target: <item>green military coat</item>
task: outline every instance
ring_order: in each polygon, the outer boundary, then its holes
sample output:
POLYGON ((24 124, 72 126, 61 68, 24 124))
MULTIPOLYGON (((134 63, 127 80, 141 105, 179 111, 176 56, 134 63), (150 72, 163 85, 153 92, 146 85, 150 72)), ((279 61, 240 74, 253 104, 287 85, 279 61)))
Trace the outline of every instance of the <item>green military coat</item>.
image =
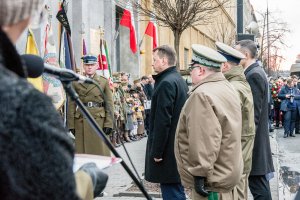
POLYGON ((252 164, 252 155, 254 142, 255 132, 254 111, 254 107, 252 94, 250 86, 245 77, 243 68, 240 66, 235 67, 231 67, 233 68, 225 73, 224 74, 225 78, 229 81, 239 94, 240 99, 241 103, 242 115, 242 128, 241 139, 243 158, 244 164, 244 168, 243 173, 246 174, 250 173, 252 164))
MULTIPOLYGON (((98 135, 96 134, 80 111, 77 107, 74 102, 70 100, 68 107, 67 124, 69 129, 75 129, 75 145, 76 153, 82 153, 93 154, 97 155, 110 156, 110 151, 109 149, 98 135)), ((113 115, 112 117, 108 109, 108 108, 112 108, 112 114, 114 113, 113 106, 113 97, 111 89, 110 89, 108 80, 102 76, 94 75, 93 79, 98 82, 102 89, 108 101, 105 102, 102 94, 95 85, 75 82, 73 84, 74 88, 78 94, 81 101, 85 104, 89 102, 104 103, 104 106, 93 107, 87 108, 97 122, 101 128, 107 127, 108 128, 113 128, 113 115)))

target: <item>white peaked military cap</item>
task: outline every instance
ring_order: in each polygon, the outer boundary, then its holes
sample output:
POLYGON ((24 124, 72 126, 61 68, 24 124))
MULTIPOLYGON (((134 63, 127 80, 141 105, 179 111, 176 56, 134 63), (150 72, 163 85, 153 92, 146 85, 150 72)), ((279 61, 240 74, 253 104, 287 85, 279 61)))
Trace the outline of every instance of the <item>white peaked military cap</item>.
POLYGON ((192 47, 193 52, 192 59, 192 63, 189 65, 198 64, 208 67, 220 68, 222 63, 227 62, 227 59, 219 53, 216 51, 208 47, 198 44, 193 44, 192 47))
POLYGON ((245 58, 245 55, 240 52, 237 50, 225 44, 220 42, 217 42, 215 43, 217 47, 219 53, 223 55, 227 60, 238 64, 239 62, 240 64, 240 60, 245 58))

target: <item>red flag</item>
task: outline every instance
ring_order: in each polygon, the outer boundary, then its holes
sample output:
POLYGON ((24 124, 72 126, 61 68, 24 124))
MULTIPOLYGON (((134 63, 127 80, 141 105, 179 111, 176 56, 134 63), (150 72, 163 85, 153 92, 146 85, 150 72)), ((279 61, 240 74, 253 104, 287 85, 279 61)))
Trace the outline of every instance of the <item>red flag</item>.
POLYGON ((156 22, 150 21, 149 22, 146 28, 145 33, 147 35, 151 37, 152 37, 153 41, 153 49, 157 47, 158 45, 157 31, 157 27, 155 23, 156 22))
POLYGON ((124 9, 123 15, 120 21, 120 25, 124 26, 128 28, 129 28, 130 32, 130 47, 133 53, 136 53, 137 49, 137 45, 135 31, 133 16, 130 10, 124 9))

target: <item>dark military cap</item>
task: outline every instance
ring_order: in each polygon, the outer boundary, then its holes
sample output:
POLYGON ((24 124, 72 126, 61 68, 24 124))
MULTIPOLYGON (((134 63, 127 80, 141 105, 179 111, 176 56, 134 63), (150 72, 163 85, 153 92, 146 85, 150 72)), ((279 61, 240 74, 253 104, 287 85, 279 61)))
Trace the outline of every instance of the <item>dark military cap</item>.
POLYGON ((86 55, 81 58, 82 59, 84 64, 94 64, 98 62, 98 60, 96 56, 92 55, 86 55))
POLYGON ((217 42, 215 43, 217 47, 219 53, 223 55, 228 61, 239 64, 241 59, 244 59, 245 57, 242 53, 231 47, 225 44, 220 42, 217 42))
POLYGON ((192 59, 192 63, 189 65, 199 64, 208 67, 220 68, 222 63, 226 62, 227 61, 226 58, 216 51, 208 47, 198 44, 193 44, 192 47, 193 52, 192 59))

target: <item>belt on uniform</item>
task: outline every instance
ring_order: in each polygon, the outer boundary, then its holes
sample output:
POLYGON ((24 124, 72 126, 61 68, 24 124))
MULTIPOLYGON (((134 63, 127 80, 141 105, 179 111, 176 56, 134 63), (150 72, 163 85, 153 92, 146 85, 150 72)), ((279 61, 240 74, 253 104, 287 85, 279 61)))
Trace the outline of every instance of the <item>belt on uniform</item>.
POLYGON ((90 108, 93 107, 104 107, 104 103, 102 101, 101 103, 95 102, 86 102, 88 103, 83 103, 85 106, 90 108))

